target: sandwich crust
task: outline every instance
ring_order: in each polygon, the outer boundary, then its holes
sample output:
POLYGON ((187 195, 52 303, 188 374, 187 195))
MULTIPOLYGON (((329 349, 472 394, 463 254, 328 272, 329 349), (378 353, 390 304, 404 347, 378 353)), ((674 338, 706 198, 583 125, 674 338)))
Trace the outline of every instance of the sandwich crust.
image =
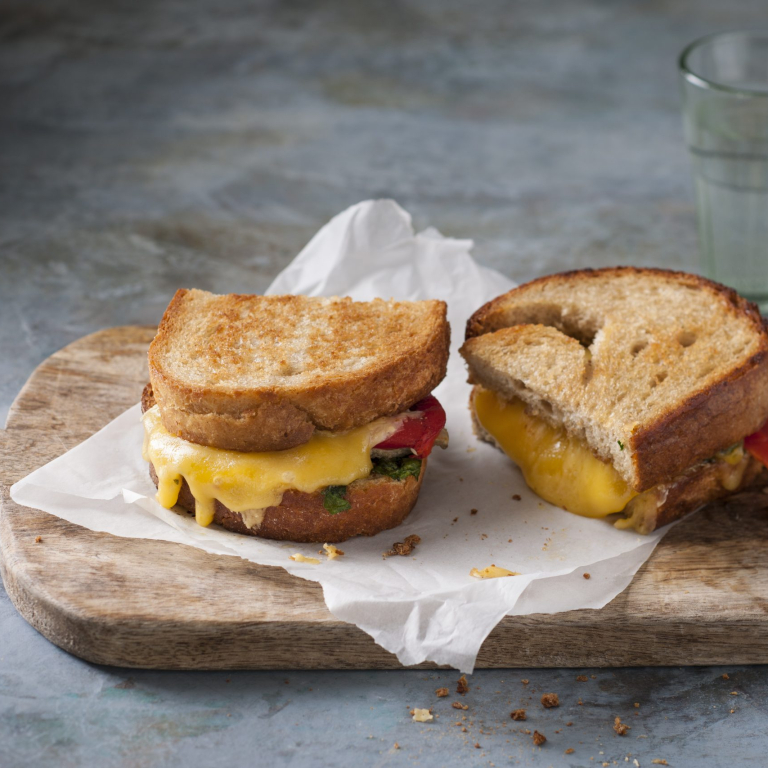
POLYGON ((488 302, 469 318, 462 353, 469 363, 471 383, 480 383, 505 395, 520 397, 543 417, 584 439, 600 458, 611 462, 638 492, 672 480, 692 466, 758 430, 768 417, 768 331, 757 307, 731 289, 699 276, 665 270, 618 267, 567 272, 536 279, 488 302))
POLYGON ((445 376, 450 334, 444 301, 395 302, 387 301, 355 302, 348 298, 318 298, 299 296, 214 295, 203 291, 179 289, 169 305, 149 350, 149 372, 164 426, 172 433, 198 444, 243 451, 281 450, 305 443, 316 429, 339 431, 366 424, 379 417, 400 413, 429 394, 445 376))
MULTIPOLYGON (((248 528, 240 513, 234 512, 219 502, 215 502, 214 522, 232 531, 262 538, 297 542, 338 543, 356 536, 371 536, 399 525, 404 521, 416 503, 424 476, 427 460, 423 460, 419 478, 409 477, 403 482, 382 476, 371 476, 355 481, 348 486, 346 497, 352 506, 347 511, 331 514, 324 508, 321 490, 311 494, 292 490, 286 491, 279 505, 266 508, 261 524, 248 528)), ((183 479, 178 501, 179 506, 191 513, 195 512, 195 501, 187 483, 183 479)), ((156 486, 158 481, 154 468, 150 463, 150 475, 156 486)))

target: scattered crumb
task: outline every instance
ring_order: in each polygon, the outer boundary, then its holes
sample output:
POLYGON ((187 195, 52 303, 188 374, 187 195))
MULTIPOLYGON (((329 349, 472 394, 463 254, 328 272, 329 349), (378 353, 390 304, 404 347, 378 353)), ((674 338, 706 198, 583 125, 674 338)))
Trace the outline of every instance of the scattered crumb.
POLYGON ((587 573, 584 573, 583 576, 583 578, 588 580, 591 578, 591 574, 587 573))
POLYGON ((566 726, 569 727, 573 725, 573 723, 574 722, 570 721, 566 723, 566 726))
POLYGON ((581 699, 579 698, 577 703, 579 706, 583 706, 583 703, 581 699))
POLYGON ((400 748, 400 747, 399 743, 395 742, 393 746, 394 749, 399 750, 400 748))
POLYGON ((476 451, 476 447, 468 447, 466 450, 467 453, 472 453, 476 451))
POLYGON ((321 560, 311 557, 306 557, 299 553, 297 553, 290 556, 290 559, 296 562, 312 564, 319 564, 321 560))
POLYGON ((546 708, 551 708, 558 707, 560 703, 558 694, 554 693, 544 693, 541 698, 541 704, 546 708))
POLYGON ((652 764, 663 765, 668 765, 668 763, 666 759, 652 759, 651 762, 652 764))
POLYGON ((438 688, 435 692, 437 696, 438 697, 442 698, 443 697, 447 697, 449 694, 449 690, 445 687, 440 687, 442 688, 438 688))
POLYGON ((633 759, 633 764, 637 767, 635 768, 640 768, 640 765, 637 759, 633 759))
POLYGON ((433 716, 429 709, 419 708, 414 708, 411 712, 413 717, 413 721, 418 722, 427 722, 433 720, 433 716))
POLYGON ((456 701, 452 703, 452 707, 456 709, 467 710, 469 709, 468 705, 462 703, 457 701, 456 701))
POLYGON ((452 522, 455 523, 457 522, 459 518, 458 517, 454 517, 452 522))
POLYGON ((384 558, 391 556, 409 556, 421 541, 419 535, 408 535, 403 542, 395 542, 392 547, 392 549, 382 554, 384 558))
POLYGON ((511 712, 511 719, 517 721, 523 721, 527 719, 526 714, 526 709, 518 709, 511 712))
POLYGON ((326 554, 329 560, 335 559, 344 555, 345 553, 332 544, 327 544, 323 544, 323 551, 320 551, 319 554, 326 554))
POLYGON ((586 682, 588 681, 588 677, 585 675, 580 675, 576 677, 576 681, 582 682, 586 682))
POLYGON ((527 679, 522 679, 521 682, 523 685, 527 685, 529 684, 529 680, 527 679))
POLYGON ((513 494, 512 497, 513 500, 517 501, 521 501, 522 499, 522 497, 518 494, 513 494))
POLYGON ((492 564, 492 565, 480 570, 476 568, 472 568, 469 575, 474 578, 485 579, 498 578, 503 577, 521 575, 518 573, 492 564))
POLYGON ((42 543, 43 539, 42 540, 42 536, 38 535, 35 538, 35 543, 42 543))
POLYGON ((621 718, 617 716, 614 721, 613 729, 617 734, 621 736, 625 736, 630 728, 631 727, 621 722, 621 718))
POLYGON ((480 744, 476 742, 474 745, 474 746, 476 749, 480 749, 481 747, 481 745, 480 744))
POLYGON ((730 711, 728 711, 732 714, 735 713, 736 710, 734 709, 730 709, 730 711))
POLYGON ((544 744, 547 740, 545 736, 541 733, 536 730, 534 730, 532 738, 533 742, 535 746, 540 746, 544 744))
POLYGON ((508 543, 512 543, 513 539, 509 538, 511 539, 508 539, 508 543))
POLYGON ((479 511, 475 508, 473 508, 470 510, 470 514, 472 515, 476 515, 478 512, 479 511))
POLYGON ((565 754, 568 755, 572 755, 576 750, 572 747, 567 747, 569 748, 565 750, 565 754))
POLYGON ((457 693, 462 694, 462 695, 468 692, 469 688, 467 680, 465 675, 462 675, 457 682, 457 687, 456 689, 457 693))
POLYGON ((634 705, 635 708, 639 708, 640 706, 641 705, 637 702, 635 702, 634 705))
POLYGON ((733 696, 737 696, 740 694, 736 691, 733 691, 729 694, 733 696))
POLYGON ((532 734, 531 733, 530 729, 525 729, 523 732, 528 735, 532 734))
POLYGON ((725 672, 722 676, 722 679, 726 680, 730 679, 728 674, 726 673, 725 672))

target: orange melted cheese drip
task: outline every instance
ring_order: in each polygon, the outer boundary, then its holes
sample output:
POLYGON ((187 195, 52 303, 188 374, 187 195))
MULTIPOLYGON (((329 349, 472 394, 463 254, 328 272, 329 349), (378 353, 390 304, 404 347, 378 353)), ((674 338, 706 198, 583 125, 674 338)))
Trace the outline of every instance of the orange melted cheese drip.
POLYGON ((598 459, 584 443, 527 412, 524 404, 521 400, 507 401, 490 391, 478 387, 474 400, 476 415, 483 428, 489 432, 507 454, 520 468, 529 487, 547 501, 566 510, 583 516, 599 518, 622 511, 636 494, 611 464, 598 459))

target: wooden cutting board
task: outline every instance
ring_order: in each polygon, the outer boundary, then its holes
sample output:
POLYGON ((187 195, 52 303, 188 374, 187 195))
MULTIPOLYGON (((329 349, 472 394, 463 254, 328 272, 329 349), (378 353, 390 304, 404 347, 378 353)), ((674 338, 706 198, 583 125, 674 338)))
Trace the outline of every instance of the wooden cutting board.
MULTIPOLYGON (((319 585, 293 577, 280 568, 260 566, 236 558, 216 556, 179 544, 122 538, 94 532, 10 501, 10 484, 82 441, 138 400, 147 378, 146 349, 154 334, 153 328, 125 327, 102 331, 77 341, 49 358, 34 372, 11 408, 6 431, 0 431, 0 549, 3 580, 13 603, 28 622, 56 645, 91 662, 143 668, 208 669, 399 668, 396 658, 376 645, 363 631, 335 619, 325 607, 319 585)), ((667 535, 627 589, 604 609, 505 618, 488 637, 478 656, 478 667, 598 666, 768 663, 768 512, 768 495, 753 493, 708 508, 680 524, 667 535)))

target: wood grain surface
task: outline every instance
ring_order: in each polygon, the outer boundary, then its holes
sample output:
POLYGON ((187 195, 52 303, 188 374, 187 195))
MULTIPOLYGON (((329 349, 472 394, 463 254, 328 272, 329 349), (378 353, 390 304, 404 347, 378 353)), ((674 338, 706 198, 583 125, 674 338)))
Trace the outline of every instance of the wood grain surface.
MULTIPOLYGON (((236 558, 214 556, 191 547, 158 541, 125 539, 84 529, 42 512, 17 506, 7 493, 12 483, 79 443, 137 401, 147 377, 146 350, 155 329, 126 327, 105 330, 77 341, 49 358, 35 371, 12 405, 6 431, 0 431, 0 564, 7 592, 24 618, 53 643, 91 662, 132 667, 179 669, 305 669, 398 668, 399 663, 358 628, 335 619, 325 607, 319 585, 293 577, 280 568, 260 566, 236 558)), ((603 610, 505 618, 488 637, 479 654, 477 667, 603 666, 768 663, 768 495, 753 492, 710 507, 680 524, 664 539, 628 588, 603 610)))

